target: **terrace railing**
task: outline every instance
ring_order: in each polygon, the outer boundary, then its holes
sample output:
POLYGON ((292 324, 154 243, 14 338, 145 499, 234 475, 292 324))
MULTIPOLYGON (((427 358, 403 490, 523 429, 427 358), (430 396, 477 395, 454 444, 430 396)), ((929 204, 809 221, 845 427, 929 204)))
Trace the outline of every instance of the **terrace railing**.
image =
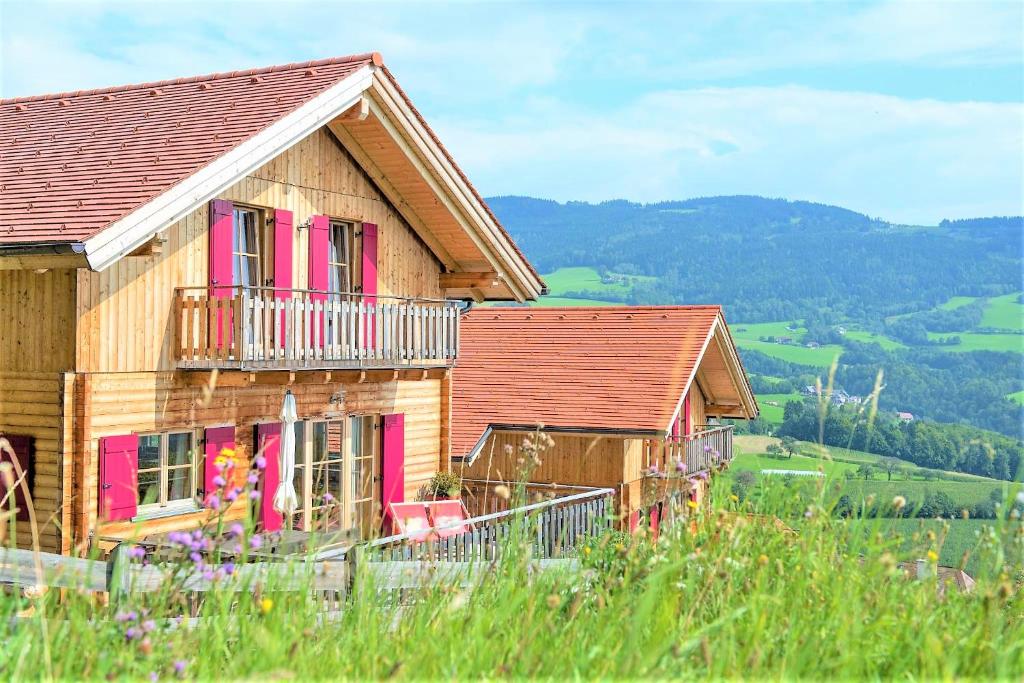
POLYGON ((644 462, 645 468, 655 467, 662 472, 673 470, 678 462, 685 463, 685 473, 689 475, 705 472, 709 472, 722 465, 731 462, 733 455, 733 427, 729 425, 702 425, 700 429, 693 434, 657 439, 646 440, 644 444, 644 462))
MULTIPOLYGON (((371 541, 360 546, 361 560, 372 562, 401 561, 450 562, 486 561, 496 559, 505 547, 505 542, 517 529, 529 539, 534 559, 545 560, 572 555, 587 539, 601 534, 612 526, 614 490, 609 488, 579 488, 577 492, 488 514, 478 515, 450 527, 436 527, 426 541, 417 541, 424 533, 395 535, 371 541)), ((497 485, 501 482, 487 482, 497 485)))
POLYGON ((452 366, 459 350, 459 303, 445 300, 329 293, 313 290, 254 287, 177 288, 174 307, 175 333, 172 351, 179 368, 266 369, 423 368, 452 366))

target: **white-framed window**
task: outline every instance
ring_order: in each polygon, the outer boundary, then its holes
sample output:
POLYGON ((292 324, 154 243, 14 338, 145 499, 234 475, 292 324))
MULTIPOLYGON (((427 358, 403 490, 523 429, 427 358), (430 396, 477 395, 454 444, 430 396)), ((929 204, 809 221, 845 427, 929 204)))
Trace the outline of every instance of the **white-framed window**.
POLYGON ((233 284, 248 287, 259 287, 273 285, 273 252, 274 246, 273 231, 267 224, 265 210, 256 208, 236 205, 233 210, 232 253, 233 284))
POLYGON ((362 415, 323 421, 296 422, 296 467, 293 482, 300 506, 292 520, 292 528, 310 531, 347 530, 365 539, 374 534, 380 499, 376 476, 378 468, 377 427, 379 416, 362 415))
POLYGON ((356 265, 354 258, 355 227, 353 223, 342 221, 331 221, 329 225, 328 246, 328 291, 335 293, 351 293, 355 291, 353 288, 356 283, 356 265))
POLYGON ((194 431, 170 431, 166 432, 140 434, 138 454, 138 487, 139 513, 145 513, 170 508, 194 505, 196 493, 196 439, 194 431))

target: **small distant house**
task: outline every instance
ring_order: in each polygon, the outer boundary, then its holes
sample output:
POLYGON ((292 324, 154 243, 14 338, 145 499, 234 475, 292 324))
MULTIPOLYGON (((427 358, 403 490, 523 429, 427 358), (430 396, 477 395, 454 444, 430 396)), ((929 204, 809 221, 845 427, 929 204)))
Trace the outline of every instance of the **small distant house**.
POLYGON ((909 412, 905 412, 899 411, 901 412, 897 412, 897 417, 900 421, 908 423, 914 421, 915 418, 913 414, 909 412))
POLYGON ((805 344, 806 348, 808 348, 815 349, 820 347, 819 343, 815 341, 810 341, 805 344))
POLYGON ((835 331, 840 335, 844 335, 847 333, 847 329, 843 326, 836 326, 835 331))
MULTIPOLYGON (((701 501, 707 492, 710 477, 732 458, 732 427, 716 423, 721 418, 754 419, 759 410, 720 306, 648 306, 644 307, 473 309, 462 317, 459 361, 454 369, 451 413, 453 470, 461 474, 468 491, 472 482, 483 482, 480 491, 493 491, 495 483, 519 481, 525 469, 530 491, 541 493, 553 487, 606 487, 615 489, 624 524, 633 530, 643 523, 655 528, 665 509, 671 482, 686 484, 690 500, 701 501), (522 451, 523 441, 540 428, 554 443, 534 464, 522 451)), ((466 500, 471 511, 476 503, 466 500)))
POLYGON ((818 396, 818 388, 814 385, 806 385, 801 391, 802 394, 806 396, 818 396))
POLYGON ((793 338, 786 336, 781 336, 776 338, 776 343, 781 344, 787 345, 793 343, 793 338))

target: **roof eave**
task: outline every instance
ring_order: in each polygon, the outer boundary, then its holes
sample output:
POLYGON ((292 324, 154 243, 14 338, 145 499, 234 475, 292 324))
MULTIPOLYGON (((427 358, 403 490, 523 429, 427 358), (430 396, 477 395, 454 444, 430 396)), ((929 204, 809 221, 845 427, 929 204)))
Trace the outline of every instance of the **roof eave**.
POLYGON ((271 125, 158 196, 83 242, 89 266, 99 272, 136 249, 158 232, 186 216, 198 206, 215 197, 243 177, 271 160, 354 105, 371 85, 375 67, 368 63, 271 125))

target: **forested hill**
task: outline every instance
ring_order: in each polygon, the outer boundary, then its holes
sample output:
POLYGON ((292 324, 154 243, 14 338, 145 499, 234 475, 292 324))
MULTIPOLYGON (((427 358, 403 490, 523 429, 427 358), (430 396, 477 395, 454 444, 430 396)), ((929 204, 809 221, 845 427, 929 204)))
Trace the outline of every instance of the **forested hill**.
POLYGON ((563 203, 524 197, 497 197, 486 200, 542 273, 566 266, 583 265, 620 274, 656 276, 633 287, 622 299, 629 303, 720 303, 726 306, 731 321, 752 322, 803 318, 816 312, 851 320, 880 321, 886 316, 928 309, 954 296, 992 296, 1020 291, 1024 220, 1018 217, 944 221, 938 226, 898 226, 842 208, 815 203, 748 196, 728 196, 641 205, 619 200, 593 204, 578 202, 563 203))

